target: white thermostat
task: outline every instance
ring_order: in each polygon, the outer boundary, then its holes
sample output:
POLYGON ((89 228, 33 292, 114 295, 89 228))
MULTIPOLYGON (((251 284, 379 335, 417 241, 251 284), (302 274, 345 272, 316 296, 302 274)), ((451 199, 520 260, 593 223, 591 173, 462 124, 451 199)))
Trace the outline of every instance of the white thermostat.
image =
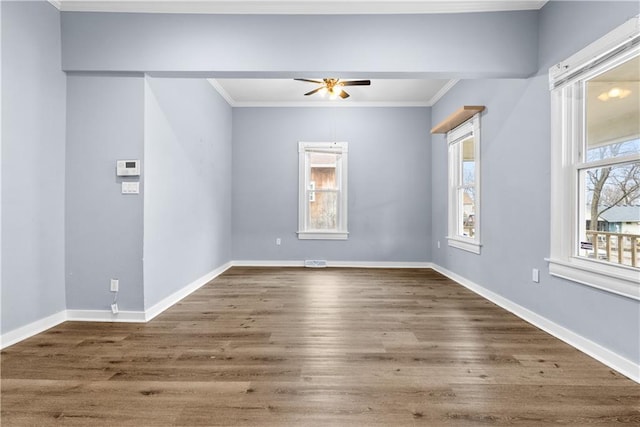
POLYGON ((140 160, 117 160, 117 176, 140 176, 140 160))

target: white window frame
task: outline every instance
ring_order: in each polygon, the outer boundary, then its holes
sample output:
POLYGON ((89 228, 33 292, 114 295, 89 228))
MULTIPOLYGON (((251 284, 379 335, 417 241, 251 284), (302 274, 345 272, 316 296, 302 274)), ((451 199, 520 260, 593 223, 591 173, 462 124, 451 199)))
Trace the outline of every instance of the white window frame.
POLYGON ((481 198, 480 191, 480 171, 481 167, 480 154, 480 115, 479 113, 447 133, 448 157, 449 176, 448 181, 448 234, 447 238, 449 246, 471 252, 479 255, 481 250, 480 229, 481 220, 480 209, 481 198), (457 234, 460 215, 457 194, 457 190, 461 185, 460 181, 461 177, 460 170, 462 160, 459 156, 460 149, 456 149, 458 144, 469 137, 473 135, 474 145, 475 177, 475 232, 474 237, 465 237, 457 234))
POLYGON ((348 173, 348 142, 301 142, 298 143, 299 161, 299 181, 298 238, 304 239, 344 240, 348 239, 347 220, 347 210, 348 202, 347 191, 348 187, 347 183, 348 173), (339 202, 339 214, 337 222, 337 226, 335 230, 317 230, 309 229, 307 221, 308 215, 308 205, 307 188, 311 185, 310 178, 310 166, 308 163, 308 153, 314 151, 322 151, 342 154, 337 166, 338 170, 339 202))
MULTIPOLYGON (((639 17, 635 17, 566 60, 550 68, 549 77, 551 96, 551 240, 549 259, 549 274, 640 301, 640 274, 638 269, 623 265, 603 262, 578 256, 580 205, 580 184, 578 176, 580 170, 598 165, 582 163, 584 106, 582 101, 584 81, 638 54, 640 48, 639 17)), ((640 160, 640 154, 614 160, 619 163, 640 160)))

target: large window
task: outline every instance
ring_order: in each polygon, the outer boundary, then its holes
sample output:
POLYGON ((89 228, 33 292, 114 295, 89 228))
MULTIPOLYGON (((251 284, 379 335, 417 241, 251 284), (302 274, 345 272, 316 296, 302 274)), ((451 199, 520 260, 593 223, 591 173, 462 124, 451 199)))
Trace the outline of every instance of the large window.
POLYGON ((303 239, 347 239, 347 169, 348 147, 347 142, 325 143, 319 143, 299 142, 299 221, 298 238, 303 239))
POLYGON ((449 245, 455 247, 476 253, 480 253, 480 219, 479 215, 480 195, 480 172, 479 141, 480 137, 479 126, 479 113, 472 118, 447 133, 447 138, 449 154, 449 222, 448 239, 449 245))
POLYGON ((640 300, 640 37, 637 33, 638 18, 635 18, 597 42, 550 70, 550 78, 552 93, 552 222, 550 270, 552 274, 640 300))

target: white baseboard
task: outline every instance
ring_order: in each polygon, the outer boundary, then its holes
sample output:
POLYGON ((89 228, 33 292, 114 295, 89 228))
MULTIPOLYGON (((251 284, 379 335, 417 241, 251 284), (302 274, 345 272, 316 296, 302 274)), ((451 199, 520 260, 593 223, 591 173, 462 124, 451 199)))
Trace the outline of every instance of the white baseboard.
POLYGON ((215 278, 233 266, 233 262, 228 262, 192 282, 181 289, 168 296, 144 311, 144 321, 149 321, 167 309, 183 299, 215 278))
POLYGON ((67 314, 66 309, 45 318, 36 321, 8 332, 0 336, 0 349, 3 349, 19 342, 53 327, 67 320, 67 314))
POLYGON ((247 267, 304 267, 304 260, 286 260, 282 261, 264 260, 235 260, 231 262, 232 266, 247 267))
POLYGON ((67 320, 70 321, 99 322, 132 322, 136 323, 145 322, 145 313, 142 311, 120 311, 116 314, 114 314, 109 310, 72 310, 67 310, 67 320))
POLYGON ((470 290, 544 331, 577 349, 636 382, 640 383, 640 365, 635 363, 588 339, 562 326, 483 287, 469 280, 438 265, 433 265, 433 269, 455 281, 470 290))
MULTIPOLYGON (((333 261, 327 260, 327 267, 356 268, 432 268, 432 263, 428 262, 377 262, 355 261, 333 261)), ((304 267, 304 260, 294 261, 293 260, 287 261, 250 260, 235 260, 231 262, 233 266, 256 267, 304 267)))
POLYGON ((422 268, 432 268, 432 263, 426 262, 374 262, 352 261, 328 261, 328 267, 360 268, 382 268, 399 269, 422 268))

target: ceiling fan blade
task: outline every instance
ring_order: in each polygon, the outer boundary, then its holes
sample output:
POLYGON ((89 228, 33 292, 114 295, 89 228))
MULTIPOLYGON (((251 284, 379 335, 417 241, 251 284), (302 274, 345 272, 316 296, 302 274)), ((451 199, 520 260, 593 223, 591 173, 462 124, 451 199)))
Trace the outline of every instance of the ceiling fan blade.
POLYGON ((345 99, 349 97, 350 95, 346 92, 344 90, 340 92, 340 97, 343 99, 345 99))
POLYGON ((355 80, 351 81, 340 81, 339 85, 344 86, 364 86, 369 85, 371 84, 370 80, 355 80))
POLYGON ((312 95, 318 92, 323 89, 324 89, 324 85, 323 87, 318 88, 304 94, 305 96, 312 95))
POLYGON ((300 79, 296 78, 295 81, 299 81, 308 82, 319 84, 324 84, 324 82, 323 81, 307 79, 300 79))

